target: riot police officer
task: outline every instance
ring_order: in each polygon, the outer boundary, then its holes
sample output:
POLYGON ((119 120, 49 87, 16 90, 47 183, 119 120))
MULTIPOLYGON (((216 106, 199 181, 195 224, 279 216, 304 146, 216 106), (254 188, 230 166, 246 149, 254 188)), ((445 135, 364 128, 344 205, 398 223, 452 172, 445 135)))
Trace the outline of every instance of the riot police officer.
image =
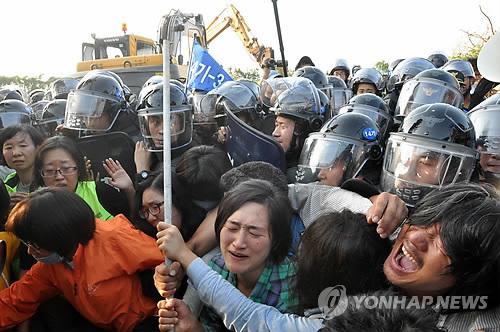
POLYGON ((382 142, 379 129, 376 123, 366 115, 359 113, 349 112, 337 116, 328 121, 319 132, 310 134, 304 144, 297 168, 296 181, 304 183, 318 181, 322 184, 333 186, 339 186, 347 180, 358 176, 368 160, 379 160, 382 155, 382 142))
POLYGON ((374 68, 362 68, 355 73, 352 78, 350 85, 354 95, 365 93, 373 93, 377 95, 381 96, 383 88, 383 78, 381 74, 374 68))
POLYGON ((429 69, 421 72, 411 79, 405 82, 401 90, 395 111, 394 117, 400 120, 410 113, 410 111, 422 105, 437 103, 444 103, 452 105, 456 107, 461 108, 463 104, 463 99, 458 82, 453 75, 441 69, 429 69))
POLYGON ((397 194, 402 199, 410 206, 414 206, 421 198, 434 189, 458 182, 468 182, 473 174, 479 154, 475 149, 475 133, 473 124, 462 110, 449 104, 437 103, 435 104, 423 105, 410 112, 404 119, 400 133, 391 133, 386 148, 381 183, 382 190, 397 194))
POLYGON ((275 128, 272 135, 282 147, 285 153, 287 164, 287 169, 289 169, 289 181, 295 179, 295 169, 293 169, 296 165, 305 140, 310 133, 320 130, 324 122, 324 117, 322 113, 321 105, 317 89, 311 81, 307 79, 298 77, 289 79, 290 87, 278 95, 274 106, 270 110, 276 114, 275 128))
POLYGON ((433 64, 428 60, 423 58, 415 57, 405 59, 399 62, 396 66, 391 72, 388 80, 386 86, 387 93, 384 99, 391 110, 391 114, 395 114, 394 113, 401 89, 404 83, 415 76, 419 73, 427 69, 435 68, 433 64))
POLYGON ((117 132, 125 132, 132 140, 137 141, 142 138, 140 132, 136 113, 131 110, 125 98, 125 92, 122 85, 112 75, 102 71, 90 71, 81 79, 75 90, 70 92, 68 95, 64 126, 66 128, 94 133, 117 132))
POLYGON ((483 181, 493 184, 497 189, 500 189, 500 128, 499 124, 500 118, 500 94, 496 94, 486 99, 467 114, 474 126, 476 137, 476 147, 480 154, 480 160, 479 175, 483 181))

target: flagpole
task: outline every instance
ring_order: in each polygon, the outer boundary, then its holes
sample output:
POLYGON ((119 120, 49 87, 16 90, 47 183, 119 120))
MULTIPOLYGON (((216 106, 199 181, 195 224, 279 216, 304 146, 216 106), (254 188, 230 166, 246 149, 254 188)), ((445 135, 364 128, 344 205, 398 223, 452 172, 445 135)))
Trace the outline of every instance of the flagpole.
POLYGON ((187 75, 185 83, 185 89, 184 91, 187 95, 188 88, 188 84, 190 81, 191 76, 192 68, 194 53, 194 48, 196 41, 196 35, 193 39, 192 47, 191 48, 190 53, 191 51, 189 64, 188 68, 187 75))
MULTIPOLYGON (((163 26, 160 27, 160 40, 162 40, 163 66, 163 168, 164 182, 163 186, 164 194, 164 222, 171 224, 172 212, 172 202, 171 179, 171 139, 170 132, 171 128, 170 121, 170 52, 168 29, 170 22, 167 18, 167 22, 163 22, 163 26)), ((165 265, 170 266, 172 262, 168 257, 165 257, 165 265)), ((175 332, 175 328, 170 330, 175 332)))
POLYGON ((275 18, 277 29, 279 44, 282 62, 283 64, 283 76, 286 77, 288 76, 287 69, 286 61, 285 58, 283 42, 281 32, 279 17, 277 4, 277 0, 271 0, 273 3, 275 18))

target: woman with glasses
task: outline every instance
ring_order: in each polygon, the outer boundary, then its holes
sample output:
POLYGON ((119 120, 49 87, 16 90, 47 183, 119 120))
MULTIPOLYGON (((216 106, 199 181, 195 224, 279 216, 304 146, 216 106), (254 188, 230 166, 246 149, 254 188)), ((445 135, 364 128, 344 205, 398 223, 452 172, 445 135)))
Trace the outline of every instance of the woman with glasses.
MULTIPOLYGON (((38 184, 42 186, 62 188, 74 192, 85 200, 90 205, 97 219, 106 220, 112 218, 112 215, 103 207, 96 189, 96 182, 89 178, 84 157, 73 140, 64 136, 55 136, 48 139, 39 147, 35 162, 35 174, 38 184)), ((131 201, 134 195, 132 182, 119 163, 111 160, 106 160, 109 172, 113 179, 112 184, 121 189, 124 189, 127 193, 127 197, 132 197, 131 201)))
MULTIPOLYGON (((152 237, 156 238, 157 227, 158 223, 164 221, 164 176, 163 172, 157 171, 149 174, 145 179, 137 184, 135 206, 138 206, 133 216, 133 220, 136 227, 152 237)), ((172 200, 172 218, 171 223, 178 227, 184 239, 188 241, 196 230, 199 223, 192 222, 189 199, 189 193, 185 187, 181 185, 175 172, 172 171, 171 176, 172 200)))

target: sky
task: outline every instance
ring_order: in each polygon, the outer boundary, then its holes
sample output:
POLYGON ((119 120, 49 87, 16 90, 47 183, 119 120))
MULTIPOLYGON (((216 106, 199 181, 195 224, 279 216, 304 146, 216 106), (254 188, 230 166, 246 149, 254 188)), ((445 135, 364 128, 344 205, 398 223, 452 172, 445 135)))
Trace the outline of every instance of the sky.
MULTIPOLYGON (((390 62, 396 59, 414 56, 426 57, 437 50, 450 56, 467 41, 465 32, 460 31, 484 32, 487 28, 487 21, 480 13, 479 4, 490 17, 496 29, 500 32, 500 0, 425 0, 415 1, 399 0, 359 1, 311 0, 278 0, 278 5, 285 55, 290 67, 294 67, 302 55, 309 55, 317 66, 325 71, 332 68, 336 58, 346 58, 351 65, 357 64, 367 68, 382 60, 390 62)), ((100 37, 120 35, 122 22, 127 24, 128 32, 156 39, 158 25, 161 17, 174 8, 187 13, 202 14, 206 25, 230 3, 235 5, 251 29, 252 36, 257 37, 261 45, 274 47, 276 58, 281 58, 272 0, 181 0, 160 1, 102 0, 64 1, 55 0, 35 1, 16 0, 2 3, 2 18, 0 22, 1 39, 0 76, 63 76, 76 72, 76 64, 81 58, 81 42, 91 42, 91 32, 100 37)), ((222 66, 247 70, 258 67, 234 32, 229 28, 209 45, 209 52, 222 66)))

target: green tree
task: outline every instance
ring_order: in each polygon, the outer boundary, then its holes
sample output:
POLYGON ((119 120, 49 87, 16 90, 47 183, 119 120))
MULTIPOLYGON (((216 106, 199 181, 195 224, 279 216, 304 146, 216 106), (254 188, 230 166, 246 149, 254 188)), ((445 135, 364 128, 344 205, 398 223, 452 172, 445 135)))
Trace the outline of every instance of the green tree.
POLYGON ((47 90, 52 82, 58 78, 52 77, 46 80, 43 80, 41 75, 36 77, 20 76, 14 76, 10 77, 6 76, 0 76, 0 87, 7 85, 16 85, 24 89, 28 93, 35 89, 42 89, 47 90))
POLYGON ((381 60, 376 63, 374 67, 381 73, 383 74, 388 72, 389 67, 389 63, 383 60, 381 60))
POLYGON ((466 60, 470 58, 477 58, 480 51, 483 46, 495 33, 494 25, 490 17, 483 10, 481 6, 479 6, 479 10, 486 20, 487 22, 485 31, 479 32, 474 32, 462 30, 467 36, 467 42, 460 46, 453 54, 450 58, 457 59, 461 59, 466 60))
POLYGON ((252 81, 258 84, 260 83, 260 74, 258 69, 253 69, 246 71, 244 71, 238 68, 234 68, 230 67, 228 72, 231 77, 235 80, 242 79, 247 79, 252 81))

